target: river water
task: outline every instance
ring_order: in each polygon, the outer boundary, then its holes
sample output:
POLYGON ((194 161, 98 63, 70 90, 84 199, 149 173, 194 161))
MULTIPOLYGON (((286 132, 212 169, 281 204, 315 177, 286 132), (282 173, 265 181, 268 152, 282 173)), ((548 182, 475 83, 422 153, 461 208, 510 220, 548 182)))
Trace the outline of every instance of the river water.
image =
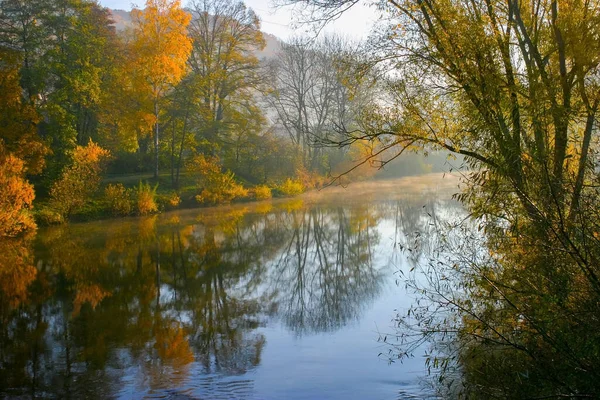
POLYGON ((80 398, 260 399, 406 399, 430 397, 423 380, 428 376, 420 353, 404 361, 390 364, 387 356, 394 342, 394 316, 409 307, 415 295, 407 293, 397 271, 410 269, 410 257, 399 249, 409 246, 414 237, 429 234, 432 216, 461 215, 461 207, 450 198, 457 190, 457 178, 430 175, 332 188, 289 199, 168 213, 144 218, 129 218, 38 230, 37 236, 6 244, 0 251, 0 301, 0 397, 80 398))

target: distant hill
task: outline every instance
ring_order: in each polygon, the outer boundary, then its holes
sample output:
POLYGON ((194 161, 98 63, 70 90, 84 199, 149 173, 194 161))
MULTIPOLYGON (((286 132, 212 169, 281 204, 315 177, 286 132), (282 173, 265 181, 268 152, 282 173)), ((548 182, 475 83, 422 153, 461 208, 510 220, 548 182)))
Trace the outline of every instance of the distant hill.
MULTIPOLYGON (((276 36, 263 32, 263 34, 266 44, 265 48, 261 51, 256 51, 256 56, 260 59, 269 59, 274 58, 281 48, 281 42, 276 36)), ((131 15, 129 11, 114 9, 109 9, 112 15, 115 27, 117 31, 122 31, 131 25, 131 15)))

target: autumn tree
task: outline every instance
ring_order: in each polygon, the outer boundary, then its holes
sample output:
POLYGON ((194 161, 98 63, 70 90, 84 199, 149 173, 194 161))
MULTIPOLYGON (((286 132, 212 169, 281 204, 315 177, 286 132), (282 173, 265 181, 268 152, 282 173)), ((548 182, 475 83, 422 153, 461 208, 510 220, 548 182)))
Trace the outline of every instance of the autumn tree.
MULTIPOLYGON (((422 1, 405 0, 386 2, 385 12, 390 27, 373 42, 359 69, 370 66, 372 74, 358 76, 378 82, 381 98, 363 110, 360 129, 347 131, 341 145, 369 139, 379 150, 367 155, 385 162, 383 150, 395 149, 394 157, 407 149, 424 150, 431 148, 464 155, 471 170, 463 192, 458 196, 470 209, 484 235, 492 257, 482 259, 457 256, 447 267, 449 274, 431 284, 444 311, 452 310, 460 322, 438 325, 426 324, 430 314, 419 313, 427 326, 419 331, 422 338, 436 331, 452 334, 454 354, 436 364, 440 366, 457 359, 466 379, 475 375, 499 378, 487 387, 476 377, 465 397, 597 397, 600 392, 595 382, 599 376, 595 314, 600 295, 597 211, 599 207, 597 118, 600 99, 598 88, 599 64, 600 7, 597 1, 422 1), (509 391, 508 380, 522 379, 528 391, 509 391), (457 275, 457 283, 446 284, 457 275)), ((353 0, 308 0, 295 2, 317 7, 325 20, 357 2, 353 0)), ((442 266, 428 269, 437 274, 442 266)))
POLYGON ((45 156, 49 150, 47 146, 38 135, 37 128, 40 118, 34 107, 27 100, 22 97, 22 89, 20 85, 20 69, 22 58, 20 51, 5 47, 0 47, 0 138, 6 150, 25 162, 26 173, 33 174, 39 174, 45 166, 45 156))
POLYGON ((22 90, 19 84, 20 76, 19 72, 22 56, 19 51, 4 47, 0 47, 0 189, 0 236, 15 236, 23 231, 35 229, 35 223, 31 214, 32 202, 35 196, 33 187, 25 178, 26 174, 38 174, 42 171, 45 161, 44 157, 48 152, 48 148, 37 134, 37 125, 39 117, 35 109, 22 96, 22 90))
MULTIPOLYGON (((101 97, 106 88, 107 76, 113 69, 108 68, 109 55, 117 39, 108 10, 89 0, 36 0, 28 1, 8 0, 0 3, 0 42, 19 53, 20 63, 19 91, 13 93, 24 93, 23 102, 42 116, 35 124, 36 133, 52 148, 52 153, 47 155, 48 161, 44 176, 34 178, 39 188, 48 189, 69 161, 69 154, 77 144, 85 144, 91 138, 98 139, 98 116, 101 97)), ((36 140, 27 140, 33 145, 36 140)))
POLYGON ((98 190, 101 178, 101 172, 104 167, 106 162, 110 155, 110 152, 102 148, 90 140, 87 146, 77 146, 74 151, 72 158, 72 164, 64 169, 61 176, 53 185, 50 191, 50 206, 64 217, 67 217, 77 211, 90 200, 91 196, 98 190))
POLYGON ((33 186, 24 178, 25 172, 24 162, 13 154, 7 152, 0 141, 0 186, 3 190, 0 190, 0 237, 5 236, 15 236, 23 231, 34 230, 36 226, 31 213, 32 202, 35 196, 33 186))
POLYGON ((192 18, 188 29, 192 44, 192 51, 188 63, 188 73, 169 96, 168 121, 166 125, 172 136, 165 143, 170 153, 172 185, 178 187, 180 172, 185 157, 196 152, 205 152, 213 155, 219 153, 224 159, 231 159, 232 147, 262 130, 264 125, 264 118, 258 103, 258 97, 263 83, 259 61, 255 54, 265 46, 257 16, 241 2, 228 0, 210 2, 201 0, 190 3, 192 18))
POLYGON ((131 65, 134 75, 134 86, 141 97, 146 97, 152 103, 152 109, 146 111, 153 116, 154 150, 155 155, 154 176, 158 179, 159 165, 159 138, 161 102, 168 91, 181 80, 186 70, 186 62, 191 50, 191 41, 187 35, 187 27, 191 17, 180 6, 180 0, 147 0, 145 10, 133 9, 132 16, 134 25, 132 33, 132 39, 130 51, 131 65))

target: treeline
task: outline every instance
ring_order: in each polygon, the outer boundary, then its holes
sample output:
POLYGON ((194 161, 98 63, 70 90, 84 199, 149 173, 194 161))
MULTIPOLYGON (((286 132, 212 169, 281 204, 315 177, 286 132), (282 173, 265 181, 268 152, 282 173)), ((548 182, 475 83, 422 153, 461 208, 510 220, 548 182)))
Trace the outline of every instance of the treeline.
POLYGON ((158 203, 171 206, 184 202, 220 203, 243 197, 270 198, 272 189, 281 194, 293 194, 321 183, 324 176, 342 172, 370 148, 364 143, 345 149, 323 147, 338 132, 352 127, 359 109, 370 97, 368 89, 359 97, 348 92, 352 78, 341 72, 355 52, 351 44, 334 37, 316 41, 296 39, 282 45, 279 54, 270 60, 259 60, 256 54, 266 46, 257 16, 241 2, 233 0, 191 1, 184 10, 177 0, 148 0, 143 10, 133 9, 131 22, 124 31, 116 31, 110 11, 91 0, 4 0, 0 2, 0 170, 2 235, 11 235, 35 226, 31 211, 35 197, 38 219, 53 223, 76 215, 109 212, 117 215, 156 209, 156 198, 140 208, 141 198, 155 195, 156 189, 139 181, 150 178, 152 186, 158 183, 158 203))

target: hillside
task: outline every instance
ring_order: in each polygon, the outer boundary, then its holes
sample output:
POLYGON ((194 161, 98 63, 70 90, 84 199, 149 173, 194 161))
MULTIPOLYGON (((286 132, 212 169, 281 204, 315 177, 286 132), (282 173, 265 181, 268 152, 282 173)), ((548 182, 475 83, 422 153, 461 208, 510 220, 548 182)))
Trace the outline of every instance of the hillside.
MULTIPOLYGON (((256 56, 260 59, 269 59, 274 57, 280 49, 280 40, 276 36, 263 32, 263 34, 266 44, 265 48, 261 51, 256 51, 256 56)), ((110 9, 114 22, 115 27, 117 31, 122 31, 126 29, 131 23, 131 15, 129 11, 114 9, 116 10, 110 9)))

